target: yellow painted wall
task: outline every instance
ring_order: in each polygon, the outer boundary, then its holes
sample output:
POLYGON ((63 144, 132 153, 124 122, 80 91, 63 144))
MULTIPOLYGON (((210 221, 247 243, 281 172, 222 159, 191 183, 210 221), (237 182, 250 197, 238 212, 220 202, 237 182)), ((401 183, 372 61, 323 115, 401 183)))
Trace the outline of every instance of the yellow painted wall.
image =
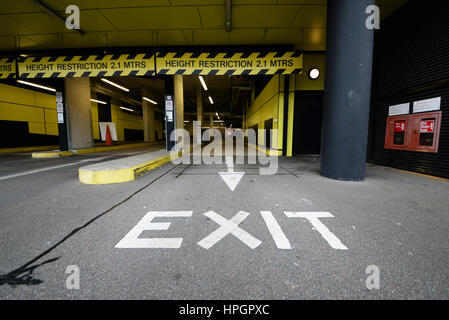
MULTIPOLYGON (((269 119, 273 118, 273 129, 278 129, 279 108, 280 96, 280 89, 282 77, 278 75, 274 75, 273 77, 255 99, 246 112, 246 128, 249 128, 257 124, 259 130, 264 129, 264 122, 269 119)), ((259 131, 258 138, 258 144, 264 145, 264 134, 259 131)), ((283 147, 280 145, 279 150, 283 147)), ((276 142, 276 139, 272 140, 276 142)), ((272 146, 276 148, 276 145, 272 146)))
MULTIPOLYGON (((258 144, 263 145, 265 144, 263 132, 265 121, 273 118, 273 129, 277 129, 277 137, 275 132, 273 133, 272 142, 272 148, 281 150, 286 146, 283 146, 284 124, 284 100, 285 90, 284 86, 285 76, 275 75, 255 99, 247 111, 245 120, 246 128, 248 128, 257 124, 259 129, 258 138, 258 144)), ((289 108, 289 116, 287 126, 288 124, 287 151, 287 155, 291 155, 293 130, 293 120, 294 98, 294 94, 296 86, 296 76, 289 76, 289 106, 285 106, 289 108)))
POLYGON ((324 90, 325 70, 325 53, 304 53, 303 66, 303 74, 296 74, 296 84, 295 89, 296 91, 311 90, 324 90), (317 80, 313 80, 309 79, 308 75, 309 71, 314 68, 318 68, 320 71, 320 76, 317 80))
POLYGON ((58 135, 58 129, 56 109, 56 103, 55 96, 51 94, 47 94, 4 84, 0 84, 0 120, 17 121, 24 121, 28 122, 29 130, 30 133, 37 134, 58 135))
POLYGON ((117 133, 117 137, 119 141, 124 141, 124 129, 134 129, 143 130, 143 117, 140 115, 134 114, 127 112, 123 112, 120 108, 121 104, 113 101, 111 104, 111 116, 112 122, 115 122, 116 129, 117 133))
POLYGON ((98 117, 98 103, 94 102, 91 102, 92 115, 92 119, 93 137, 95 140, 100 140, 99 120, 98 117))

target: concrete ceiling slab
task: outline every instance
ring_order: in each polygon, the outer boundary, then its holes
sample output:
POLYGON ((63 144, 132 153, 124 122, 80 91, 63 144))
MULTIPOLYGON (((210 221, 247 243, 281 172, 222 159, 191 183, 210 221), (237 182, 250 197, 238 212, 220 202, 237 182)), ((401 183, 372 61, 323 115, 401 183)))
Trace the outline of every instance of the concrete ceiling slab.
MULTIPOLYGON (((230 33, 225 31, 225 0, 219 0, 40 0, 65 17, 65 7, 73 3, 81 8, 81 28, 86 32, 84 36, 72 30, 67 30, 63 22, 45 12, 32 0, 6 1, 0 8, 0 33, 2 51, 55 49, 80 47, 84 48, 105 46, 109 47, 144 46, 223 45, 262 44, 291 45, 301 50, 325 50, 326 0, 232 0, 232 29, 230 33)), ((406 0, 379 0, 375 2, 381 6, 381 13, 383 20, 408 1, 406 0)))

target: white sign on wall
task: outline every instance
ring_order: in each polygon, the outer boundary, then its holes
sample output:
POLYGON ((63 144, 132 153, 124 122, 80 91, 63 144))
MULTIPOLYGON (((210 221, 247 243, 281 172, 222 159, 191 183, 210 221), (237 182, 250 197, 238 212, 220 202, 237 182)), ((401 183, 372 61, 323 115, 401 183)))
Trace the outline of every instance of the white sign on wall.
POLYGON ((63 113, 63 103, 61 102, 57 102, 57 112, 59 113, 63 113))
POLYGON ((413 113, 425 112, 432 111, 436 111, 440 110, 441 102, 441 97, 438 97, 434 98, 428 99, 417 101, 416 100, 413 104, 413 113))
POLYGON ((393 116, 407 114, 409 113, 410 105, 410 103, 403 103, 405 104, 401 104, 390 106, 389 109, 389 116, 393 116))
POLYGON ((58 112, 57 115, 58 123, 64 123, 64 117, 63 113, 58 112))

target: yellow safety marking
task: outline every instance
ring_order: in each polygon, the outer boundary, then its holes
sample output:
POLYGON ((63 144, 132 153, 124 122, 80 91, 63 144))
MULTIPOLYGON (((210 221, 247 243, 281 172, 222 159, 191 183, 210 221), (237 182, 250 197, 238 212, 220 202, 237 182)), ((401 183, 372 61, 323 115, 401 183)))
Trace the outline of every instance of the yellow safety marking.
POLYGON ((143 54, 97 55, 57 56, 36 57, 18 58, 18 64, 19 78, 49 78, 72 77, 97 77, 120 76, 145 76, 154 75, 155 71, 154 64, 154 54, 143 54))
MULTIPOLYGON (((150 161, 127 168, 115 169, 101 170, 97 171, 93 170, 79 169, 79 179, 82 183, 87 184, 111 184, 129 182, 134 180, 141 176, 145 175, 150 171, 167 163, 172 160, 170 154, 150 161)), ((173 157, 173 159, 178 158, 183 154, 180 151, 177 156, 173 157)))
POLYGON ((72 150, 68 151, 59 151, 59 150, 48 152, 38 152, 32 153, 32 158, 53 158, 67 156, 71 156, 77 154, 77 155, 84 154, 96 153, 108 151, 113 151, 134 148, 147 147, 159 143, 136 143, 132 144, 126 144, 114 146, 109 146, 89 148, 77 149, 72 150))
POLYGON ((449 179, 447 178, 440 177, 436 176, 429 175, 417 172, 405 170, 394 168, 390 168, 393 170, 405 173, 422 176, 428 178, 437 180, 447 182, 449 182, 449 179))
POLYGON ((287 52, 281 53, 275 52, 263 53, 259 52, 247 53, 219 53, 215 54, 211 53, 196 53, 158 52, 156 55, 156 69, 158 74, 162 74, 209 75, 262 75, 285 74, 293 74, 302 72, 303 64, 303 55, 298 52, 287 52))
POLYGON ((0 58, 0 79, 12 78, 16 78, 16 62, 14 58, 0 58))
POLYGON ((282 150, 278 150, 268 149, 262 146, 258 145, 250 144, 248 143, 247 145, 252 148, 265 153, 269 156, 282 156, 283 151, 282 150))
POLYGON ((56 158, 70 156, 74 155, 74 152, 70 151, 48 151, 44 152, 33 152, 32 154, 32 158, 40 158, 38 159, 47 158, 56 158))
POLYGON ((31 152, 35 151, 52 150, 53 150, 59 147, 60 146, 55 145, 53 146, 45 146, 21 147, 5 148, 1 148, 0 150, 0 154, 15 153, 31 152))

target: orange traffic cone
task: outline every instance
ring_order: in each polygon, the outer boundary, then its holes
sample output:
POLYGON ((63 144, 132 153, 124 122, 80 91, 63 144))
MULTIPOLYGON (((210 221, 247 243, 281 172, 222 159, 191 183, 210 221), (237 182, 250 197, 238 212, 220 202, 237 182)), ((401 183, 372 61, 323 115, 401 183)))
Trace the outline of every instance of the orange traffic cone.
POLYGON ((105 145, 110 146, 112 146, 112 139, 109 127, 109 125, 107 125, 106 130, 106 136, 105 145))

